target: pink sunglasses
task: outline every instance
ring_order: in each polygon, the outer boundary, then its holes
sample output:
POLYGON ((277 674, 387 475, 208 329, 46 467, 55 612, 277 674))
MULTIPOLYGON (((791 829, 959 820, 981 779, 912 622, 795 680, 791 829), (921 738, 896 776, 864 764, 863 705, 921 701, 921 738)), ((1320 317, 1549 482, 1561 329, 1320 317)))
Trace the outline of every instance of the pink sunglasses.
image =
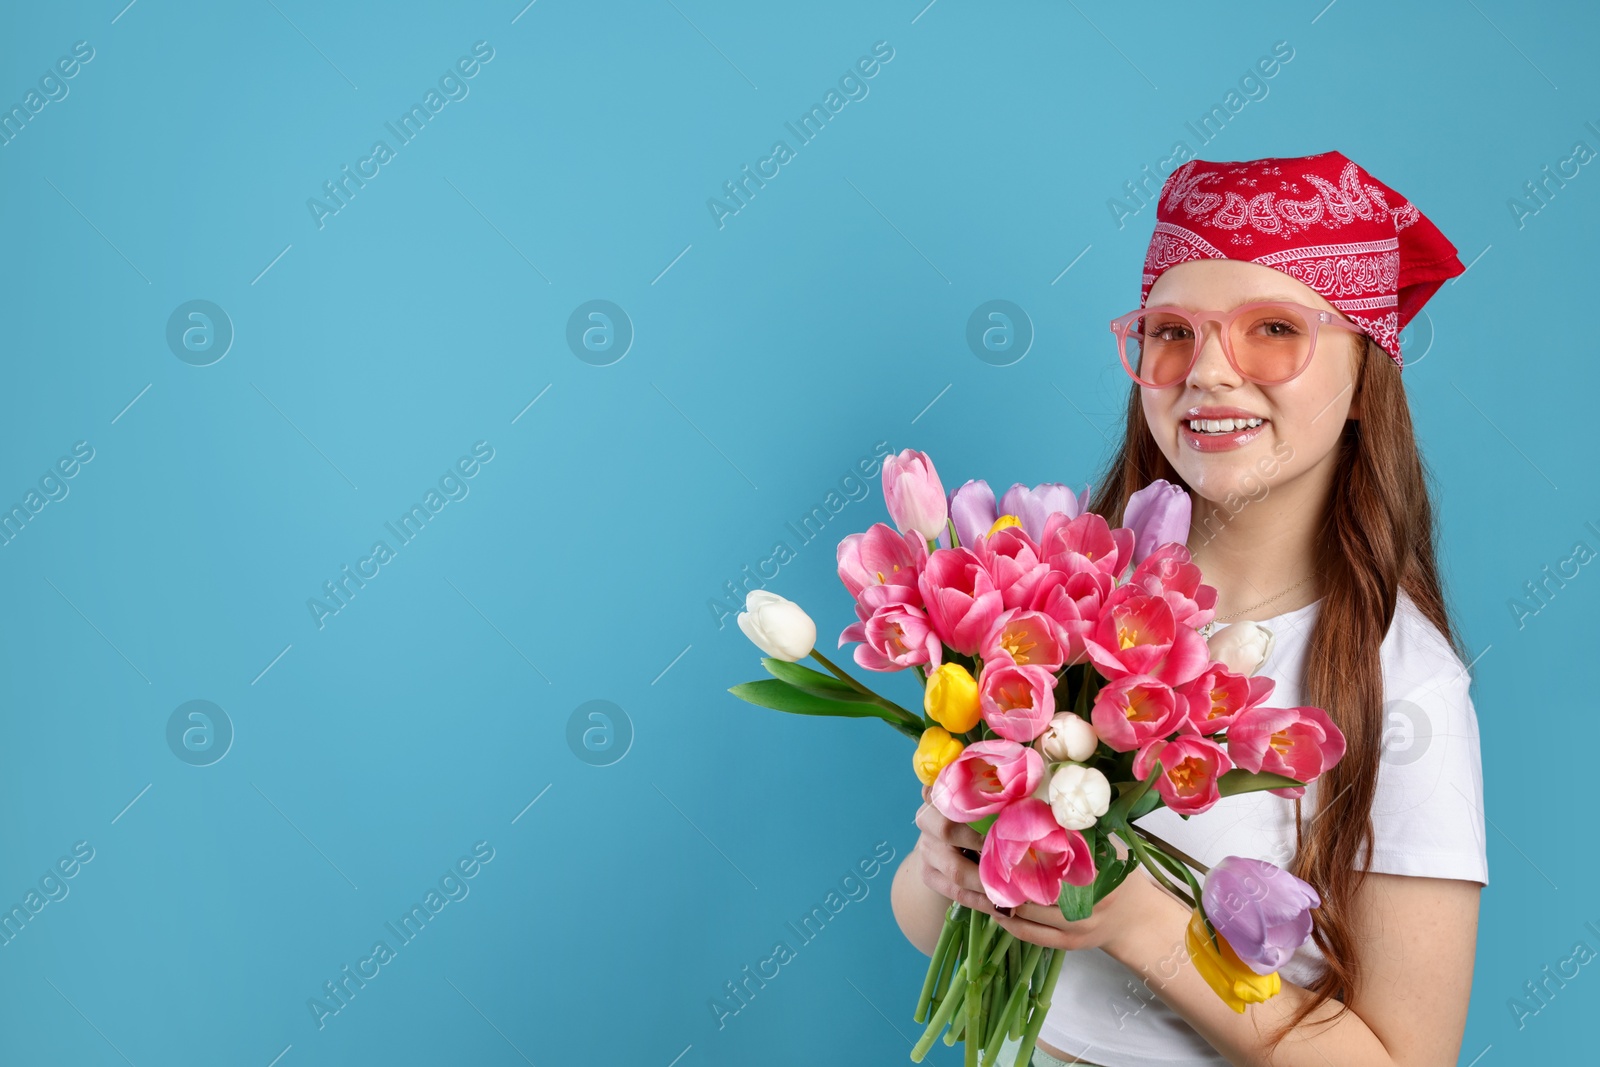
POLYGON ((1230 365, 1242 377, 1257 384, 1270 385, 1289 381, 1305 370, 1314 351, 1318 328, 1325 325, 1364 335, 1364 329, 1334 313, 1290 301, 1278 300, 1247 303, 1229 311, 1189 311, 1171 304, 1137 309, 1111 320, 1110 328, 1117 340, 1119 356, 1127 373, 1141 386, 1161 389, 1186 379, 1196 363, 1201 349, 1202 325, 1217 321, 1223 351, 1230 365))

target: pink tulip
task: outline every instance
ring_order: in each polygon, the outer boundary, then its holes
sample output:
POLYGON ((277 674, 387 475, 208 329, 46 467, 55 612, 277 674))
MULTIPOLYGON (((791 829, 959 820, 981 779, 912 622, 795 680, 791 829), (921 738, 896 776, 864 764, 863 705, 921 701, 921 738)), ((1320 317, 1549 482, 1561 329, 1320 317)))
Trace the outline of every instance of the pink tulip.
POLYGON ((1186 726, 1198 734, 1212 734, 1229 729, 1239 713, 1259 705, 1269 697, 1276 683, 1269 677, 1247 677, 1234 673, 1221 663, 1213 661, 1202 674, 1178 689, 1179 704, 1186 708, 1186 726))
POLYGON ((869 586, 884 584, 908 585, 915 590, 917 578, 928 556, 927 542, 918 533, 899 534, 886 524, 877 523, 865 532, 848 534, 839 542, 836 552, 839 577, 854 598, 869 586))
POLYGON ((1019 666, 1030 665, 1041 667, 1053 672, 1059 670, 1065 661, 1065 650, 1058 636, 1059 626, 1052 617, 1040 611, 1011 609, 999 616, 979 647, 985 664, 993 664, 996 660, 1009 662, 1019 666))
POLYGON ((979 876, 988 897, 996 905, 1013 908, 1027 901, 1045 905, 1057 904, 1063 882, 1082 887, 1095 881, 1096 871, 1091 851, 1079 831, 1066 829, 1057 822, 1048 802, 1029 796, 1003 808, 985 835, 979 862, 979 876))
POLYGON ((1213 620, 1217 593, 1215 588, 1202 583, 1200 568, 1192 563, 1188 549, 1183 544, 1167 543, 1146 557, 1137 565, 1128 583, 1149 595, 1162 596, 1172 606, 1178 625, 1198 628, 1213 620))
POLYGON ((856 597, 855 608, 858 619, 865 620, 890 605, 900 605, 922 609, 923 605, 919 586, 914 583, 883 583, 865 586, 856 597))
POLYGON ((1112 529, 1101 515, 1089 512, 1070 519, 1062 513, 1048 516, 1038 542, 1044 557, 1053 568, 1070 573, 1080 570, 1095 569, 1116 578, 1125 570, 1133 552, 1134 534, 1126 529, 1112 529))
POLYGON ((975 543, 972 550, 989 572, 995 588, 1000 592, 1004 608, 1022 607, 1032 599, 1035 590, 1051 572, 1051 566, 1043 560, 1039 547, 1022 527, 1011 526, 1002 528, 975 543))
POLYGON ((1086 570, 1067 572, 1052 568, 1035 588, 1028 608, 1043 612, 1056 621, 1065 644, 1066 662, 1070 664, 1081 662, 1086 655, 1085 640, 1098 623, 1102 604, 1113 588, 1113 579, 1109 574, 1092 567, 1086 570))
POLYGON ((1037 666, 1018 666, 1002 659, 986 663, 979 676, 979 707, 984 722, 1000 737, 1020 743, 1032 742, 1048 727, 1055 712, 1054 677, 1050 670, 1037 666))
POLYGON ((1034 597, 1034 591, 1051 571, 1034 541, 1021 526, 1003 526, 973 545, 973 552, 984 564, 1006 608, 1020 608, 1034 597))
POLYGON ((953 822, 968 823, 999 812, 1010 803, 1032 795, 1044 777, 1043 757, 1033 748, 1006 739, 991 739, 970 744, 938 773, 930 792, 930 801, 940 813, 953 822))
POLYGON ((868 618, 846 627, 839 639, 840 646, 849 641, 861 642, 854 651, 854 660, 863 668, 876 671, 898 671, 914 665, 925 665, 936 670, 942 659, 942 645, 932 630, 925 612, 906 604, 889 604, 877 610, 868 618))
POLYGON ((1162 768, 1153 785, 1166 806, 1182 816, 1205 812, 1221 798, 1217 779, 1234 766, 1226 751, 1214 741, 1184 732, 1171 740, 1153 739, 1138 750, 1132 766, 1132 774, 1141 780, 1149 775, 1154 761, 1159 760, 1162 768))
POLYGON ((1127 675, 1109 682, 1098 691, 1091 711, 1090 720, 1100 738, 1112 749, 1123 752, 1135 750, 1152 740, 1167 737, 1182 727, 1186 720, 1187 705, 1170 686, 1149 675, 1127 675))
POLYGON ((903 533, 915 531, 926 539, 937 538, 947 521, 948 510, 945 492, 931 460, 924 452, 906 449, 883 460, 882 485, 887 508, 897 528, 903 533))
POLYGON ((1210 662, 1207 645, 1194 628, 1178 624, 1171 605, 1161 597, 1147 595, 1132 585, 1117 587, 1106 600, 1096 626, 1085 639, 1090 660, 1110 679, 1130 674, 1152 675, 1171 686, 1177 687, 1197 677, 1210 662))
POLYGON ((962 655, 976 655, 981 642, 1004 609, 1001 596, 981 559, 968 547, 938 549, 931 553, 918 580, 918 588, 935 632, 946 645, 962 655))
MULTIPOLYGON (((1254 773, 1264 771, 1283 775, 1302 783, 1310 783, 1338 762, 1346 751, 1346 742, 1343 734, 1323 709, 1315 707, 1276 708, 1254 707, 1237 714, 1227 733, 1228 751, 1239 766, 1254 773)), ((1291 799, 1302 797, 1304 785, 1269 790, 1272 794, 1291 799)))

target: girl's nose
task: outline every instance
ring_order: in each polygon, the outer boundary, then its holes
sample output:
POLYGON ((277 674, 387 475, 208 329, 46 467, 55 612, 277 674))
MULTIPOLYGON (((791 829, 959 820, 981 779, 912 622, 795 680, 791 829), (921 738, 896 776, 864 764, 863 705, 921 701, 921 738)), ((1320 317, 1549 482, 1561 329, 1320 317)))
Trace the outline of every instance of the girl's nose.
POLYGON ((1206 322, 1199 327, 1200 351, 1185 383, 1202 391, 1225 387, 1238 387, 1243 380, 1231 365, 1222 346, 1219 324, 1215 322, 1206 322))

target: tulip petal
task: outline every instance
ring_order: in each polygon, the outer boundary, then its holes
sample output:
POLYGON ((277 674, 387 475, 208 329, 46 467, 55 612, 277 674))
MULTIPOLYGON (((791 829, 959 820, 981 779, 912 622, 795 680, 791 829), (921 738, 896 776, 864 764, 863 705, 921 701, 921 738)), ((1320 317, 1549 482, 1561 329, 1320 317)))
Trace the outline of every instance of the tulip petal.
POLYGON ((960 546, 971 547, 981 539, 998 517, 993 491, 985 480, 977 479, 966 481, 952 496, 949 509, 960 546))

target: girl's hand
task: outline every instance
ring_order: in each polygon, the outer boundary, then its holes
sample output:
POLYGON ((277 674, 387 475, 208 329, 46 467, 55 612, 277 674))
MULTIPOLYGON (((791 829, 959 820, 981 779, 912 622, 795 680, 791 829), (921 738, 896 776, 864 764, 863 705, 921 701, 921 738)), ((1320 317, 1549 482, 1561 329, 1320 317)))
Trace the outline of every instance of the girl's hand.
MULTIPOLYGON (((1067 922, 1057 906, 1025 902, 1014 908, 1001 910, 990 901, 983 889, 975 858, 982 846, 982 836, 968 825, 947 820, 930 802, 931 787, 923 786, 923 805, 914 821, 921 831, 915 850, 919 855, 924 883, 939 894, 958 903, 994 916, 1001 927, 1021 940, 1055 949, 1079 949, 1104 947, 1117 936, 1127 932, 1140 921, 1140 914, 1148 914, 1148 893, 1166 894, 1141 866, 1096 905, 1088 919, 1067 922), (971 850, 971 857, 963 853, 962 849, 971 850)), ((1128 855, 1125 844, 1112 838, 1118 859, 1128 855)))
POLYGON ((993 907, 982 890, 976 860, 982 845, 982 836, 965 823, 956 823, 944 817, 931 803, 931 787, 924 784, 922 792, 924 802, 914 821, 921 831, 915 850, 919 855, 924 883, 942 896, 969 907, 979 907, 992 912, 993 907))

